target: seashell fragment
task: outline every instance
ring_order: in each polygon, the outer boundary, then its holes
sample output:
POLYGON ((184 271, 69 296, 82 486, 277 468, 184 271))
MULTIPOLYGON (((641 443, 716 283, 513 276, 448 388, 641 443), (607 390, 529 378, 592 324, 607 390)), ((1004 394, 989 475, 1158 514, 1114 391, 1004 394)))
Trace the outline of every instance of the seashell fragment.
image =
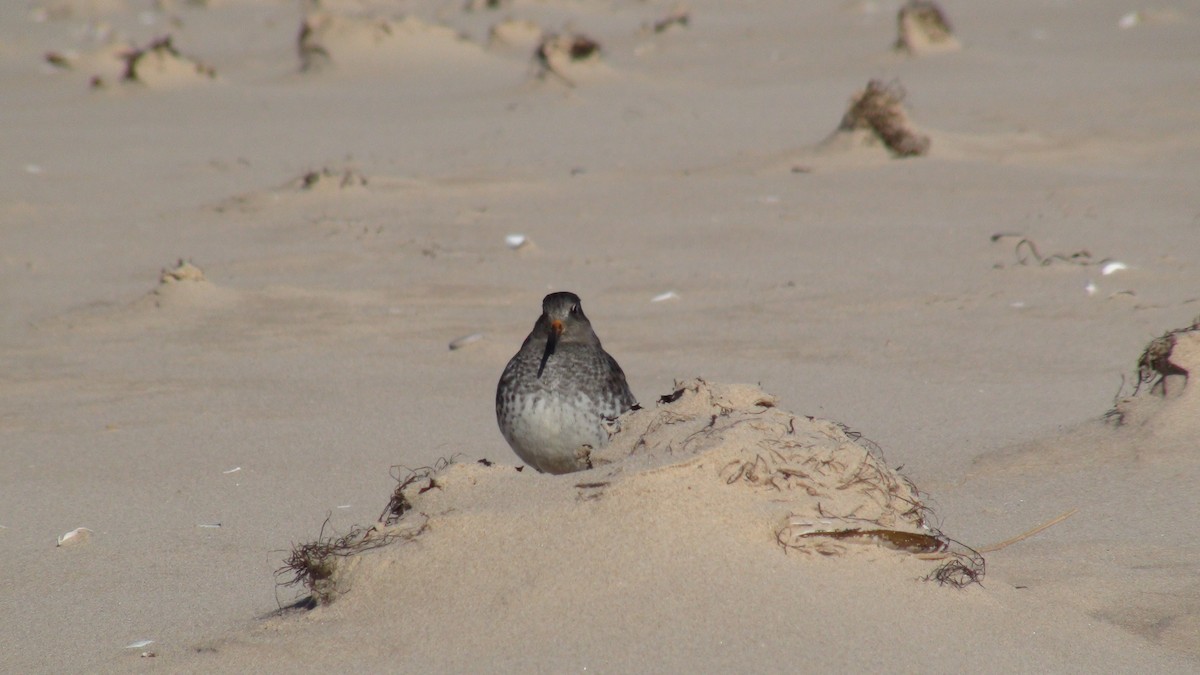
POLYGON ((474 333, 452 340, 449 344, 449 349, 452 351, 460 349, 472 343, 479 341, 484 337, 484 333, 474 333))
POLYGON ((57 542, 58 547, 77 544, 86 542, 94 532, 86 527, 79 527, 58 537, 57 542))
POLYGON ((680 297, 675 291, 672 290, 659 294, 651 298, 651 302, 661 302, 679 298, 680 297))
POLYGON ((126 649, 140 649, 154 643, 154 640, 150 639, 142 639, 129 644, 124 647, 126 649))
POLYGON ((1118 261, 1114 261, 1105 264, 1101 269, 1101 274, 1106 276, 1118 271, 1126 270, 1129 267, 1124 263, 1118 261))

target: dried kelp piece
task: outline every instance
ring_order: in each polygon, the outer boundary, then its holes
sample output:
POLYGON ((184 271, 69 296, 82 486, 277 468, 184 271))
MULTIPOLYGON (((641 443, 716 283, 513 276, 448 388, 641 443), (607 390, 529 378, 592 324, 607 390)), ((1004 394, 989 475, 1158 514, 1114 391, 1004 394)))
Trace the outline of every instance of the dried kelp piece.
POLYGON ((924 155, 929 151, 931 142, 929 137, 916 131, 910 123, 903 106, 906 91, 896 82, 888 84, 876 79, 871 79, 864 90, 854 96, 838 127, 839 132, 852 132, 858 130, 868 130, 875 134, 896 157, 908 157, 924 155))
POLYGON ((655 33, 662 33, 672 28, 677 27, 685 28, 689 26, 690 22, 690 12, 685 4, 677 4, 664 16, 652 24, 652 31, 655 33))
MULTIPOLYGON (((1008 239, 1018 239, 1013 250, 1017 264, 1021 266, 1035 266, 1046 267, 1057 264, 1077 265, 1083 267, 1098 267, 1101 276, 1108 276, 1121 271, 1130 269, 1128 264, 1108 258, 1096 259, 1086 248, 1069 253, 1054 253, 1043 255, 1035 241, 1018 233, 1001 232, 992 235, 990 239, 993 243, 1008 239)), ((1135 295, 1134 290, 1124 289, 1109 294, 1109 299, 1123 295, 1135 295)), ((1089 296, 1095 294, 1097 287, 1090 279, 1084 289, 1089 296)), ((1005 267, 1005 263, 996 263, 993 267, 1000 270, 1005 267)))
POLYGON ((328 49, 320 42, 318 27, 327 21, 324 14, 317 14, 304 17, 297 38, 297 51, 301 64, 300 71, 305 72, 313 72, 326 68, 333 62, 328 49))
POLYGON ((71 70, 73 67, 70 57, 61 53, 53 51, 49 51, 44 54, 44 60, 50 65, 65 70, 71 70))
MULTIPOLYGON (((949 540, 934 534, 882 528, 852 527, 837 528, 832 521, 813 522, 806 519, 789 518, 785 525, 776 531, 777 541, 786 549, 806 549, 808 544, 818 539, 878 544, 899 551, 928 554, 945 551, 949 546, 949 540)), ((815 550, 821 553, 830 553, 818 545, 815 550)))
POLYGON ((898 11, 897 19, 898 38, 894 48, 915 55, 958 50, 962 47, 953 34, 953 28, 945 13, 939 5, 931 0, 910 0, 898 11))
POLYGON ((1083 266, 1112 264, 1110 258, 1096 260, 1088 250, 1082 249, 1072 253, 1055 253, 1047 255, 1042 255, 1033 239, 1014 233, 995 233, 990 238, 993 243, 1006 239, 1019 238, 1014 247, 1014 254, 1018 264, 1025 266, 1047 266, 1057 263, 1065 263, 1083 266))
POLYGON ((467 12, 490 11, 497 10, 512 4, 512 0, 466 0, 462 9, 467 12))

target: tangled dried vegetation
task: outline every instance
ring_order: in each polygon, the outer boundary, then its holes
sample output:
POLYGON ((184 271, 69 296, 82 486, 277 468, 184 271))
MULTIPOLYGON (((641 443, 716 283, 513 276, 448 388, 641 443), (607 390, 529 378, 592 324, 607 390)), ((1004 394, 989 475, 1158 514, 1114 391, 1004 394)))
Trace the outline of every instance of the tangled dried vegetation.
POLYGON ((451 460, 442 458, 431 467, 412 469, 393 467, 394 474, 397 484, 387 505, 375 524, 368 527, 354 526, 344 535, 336 537, 325 533, 330 521, 327 517, 316 540, 294 546, 290 554, 275 574, 279 586, 301 585, 311 594, 295 605, 307 607, 329 603, 345 590, 338 587, 336 573, 340 564, 352 556, 400 541, 411 540, 422 534, 427 528, 427 519, 406 523, 400 522, 411 509, 411 503, 404 493, 410 488, 419 485, 418 494, 438 488, 434 476, 450 464, 451 460))

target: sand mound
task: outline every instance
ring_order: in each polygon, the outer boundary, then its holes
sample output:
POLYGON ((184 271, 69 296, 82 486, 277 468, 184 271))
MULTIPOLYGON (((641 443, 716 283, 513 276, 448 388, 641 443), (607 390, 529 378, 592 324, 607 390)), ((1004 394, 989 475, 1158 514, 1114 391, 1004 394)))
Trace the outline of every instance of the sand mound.
POLYGON ((233 295, 231 291, 217 287, 207 280, 202 270, 189 261, 179 260, 174 267, 162 269, 158 285, 139 301, 134 307, 175 308, 211 307, 222 305, 232 299, 233 295))
POLYGON ((978 471, 1022 471, 1052 468, 1057 472, 1072 467, 1094 467, 1103 463, 1115 463, 1193 461, 1200 458, 1196 452, 1195 440, 1200 434, 1200 389, 1191 380, 1191 373, 1200 372, 1200 316, 1191 325, 1170 331, 1150 342, 1139 357, 1133 394, 1119 399, 1101 420, 1093 420, 1073 428, 1066 434, 1033 441, 977 458, 974 463, 978 471))
POLYGON ((880 458, 833 421, 793 415, 777 408, 773 397, 750 385, 721 385, 697 379, 684 383, 662 399, 656 409, 635 411, 619 419, 620 428, 608 446, 590 454, 590 464, 608 479, 673 464, 673 470, 688 473, 703 466, 715 482, 768 495, 779 516, 771 518, 779 542, 800 547, 807 536, 822 553, 830 551, 829 542, 813 535, 823 532, 838 532, 857 529, 895 529, 928 536, 923 520, 924 510, 917 490, 908 480, 886 467, 880 458))
POLYGON ((488 33, 488 48, 493 49, 509 50, 527 55, 536 51, 541 43, 545 33, 538 24, 531 20, 521 20, 509 18, 498 22, 491 26, 488 33))
POLYGON ((551 77, 572 87, 583 81, 598 79, 612 74, 612 70, 601 61, 601 44, 585 34, 573 32, 547 34, 541 40, 534 52, 534 59, 540 70, 538 75, 543 78, 551 77))
POLYGON ((32 5, 30 9, 30 17, 35 21, 55 21, 77 19, 93 19, 97 17, 126 11, 130 8, 127 0, 53 0, 49 2, 40 2, 32 5))
POLYGON ((135 84, 157 88, 186 86, 198 83, 211 82, 216 79, 216 72, 212 67, 182 53, 175 47, 171 34, 156 39, 141 47, 130 45, 109 44, 82 54, 71 52, 47 52, 44 57, 46 62, 60 69, 86 72, 90 74, 90 83, 93 88, 102 88, 113 82, 124 84, 135 84))
POLYGON ((897 16, 898 36, 895 49, 915 56, 956 51, 962 47, 953 34, 951 25, 944 12, 938 4, 929 0, 909 0, 899 11, 897 16))
POLYGON ((473 59, 483 53, 482 49, 448 27, 426 23, 414 17, 395 19, 372 16, 355 16, 326 12, 317 12, 307 15, 302 23, 297 42, 302 72, 320 71, 335 65, 359 67, 387 65, 402 66, 416 62, 456 61, 465 58, 473 59))
POLYGON ((452 549, 488 547, 481 533, 520 545, 521 554, 551 557, 532 566, 562 565, 561 560, 596 558, 595 549, 650 550, 664 540, 702 556, 713 550, 708 541, 718 537, 754 556, 780 556, 782 551, 831 556, 862 555, 874 560, 889 556, 918 560, 925 578, 962 586, 982 575, 982 559, 949 551, 952 542, 925 524, 926 510, 914 485, 890 468, 856 434, 831 421, 793 415, 777 408, 773 397, 750 385, 725 386, 696 379, 680 385, 653 409, 633 411, 615 422, 611 444, 583 459, 592 469, 563 476, 548 476, 487 462, 446 464, 411 472, 401 482, 377 525, 298 547, 281 572, 288 581, 304 582, 320 603, 348 597, 377 595, 389 568, 422 568, 422 546, 385 547, 393 541, 423 542, 436 537, 452 549))
POLYGON ((122 82, 135 82, 152 86, 168 86, 213 80, 217 76, 213 68, 180 53, 173 44, 173 38, 168 35, 153 41, 143 48, 135 48, 125 53, 124 59, 125 67, 122 77, 122 82))
POLYGON ((1126 431, 1153 436, 1157 439, 1190 443, 1200 434, 1200 389, 1190 379, 1190 374, 1200 372, 1200 316, 1188 326, 1170 331, 1149 343, 1138 360, 1138 382, 1133 395, 1120 400, 1106 416, 1111 423, 1126 431))

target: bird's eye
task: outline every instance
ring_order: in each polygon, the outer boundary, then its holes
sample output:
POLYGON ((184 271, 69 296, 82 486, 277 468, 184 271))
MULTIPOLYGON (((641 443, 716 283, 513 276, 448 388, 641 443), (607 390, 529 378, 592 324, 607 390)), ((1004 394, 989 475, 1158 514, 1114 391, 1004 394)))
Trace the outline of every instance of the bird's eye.
POLYGON ((577 314, 579 310, 579 305, 577 304, 573 304, 569 310, 571 314, 577 314))

